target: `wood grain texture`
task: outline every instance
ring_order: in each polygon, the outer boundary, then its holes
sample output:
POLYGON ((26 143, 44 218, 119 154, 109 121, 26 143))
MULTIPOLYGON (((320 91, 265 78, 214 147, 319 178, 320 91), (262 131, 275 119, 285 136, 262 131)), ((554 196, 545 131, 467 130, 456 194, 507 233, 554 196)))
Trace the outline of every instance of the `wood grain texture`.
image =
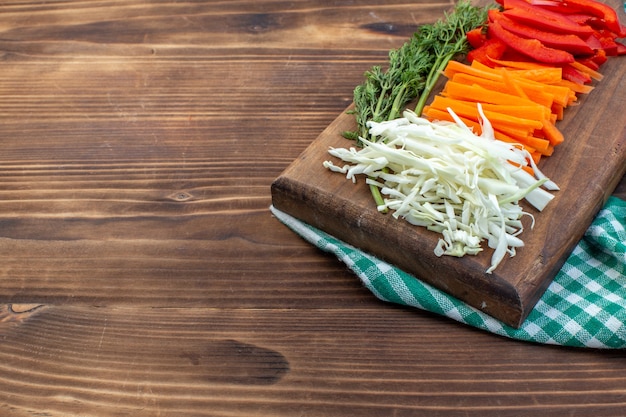
POLYGON ((530 345, 498 338, 426 315, 419 317, 407 310, 388 308, 385 313, 372 315, 373 309, 322 309, 314 313, 308 309, 211 309, 179 308, 151 309, 127 307, 96 308, 43 306, 26 313, 19 326, 1 326, 9 342, 0 351, 0 392, 8 400, 0 410, 7 417, 40 415, 36 410, 46 410, 44 415, 223 416, 348 416, 413 415, 444 416, 456 415, 507 416, 620 415, 625 406, 626 363, 623 352, 597 352, 530 345))
MULTIPOLYGON (((453 2, 372 1, 89 1, 39 2, 21 0, 0 3, 0 415, 4 417, 64 416, 419 416, 507 416, 620 415, 626 402, 623 353, 573 350, 526 344, 490 335, 423 312, 396 307, 377 301, 338 261, 303 242, 270 215, 270 184, 351 101, 352 90, 369 66, 384 62, 389 49, 401 45, 418 24, 437 20, 453 2)), ((624 180, 617 192, 626 197, 624 180)))

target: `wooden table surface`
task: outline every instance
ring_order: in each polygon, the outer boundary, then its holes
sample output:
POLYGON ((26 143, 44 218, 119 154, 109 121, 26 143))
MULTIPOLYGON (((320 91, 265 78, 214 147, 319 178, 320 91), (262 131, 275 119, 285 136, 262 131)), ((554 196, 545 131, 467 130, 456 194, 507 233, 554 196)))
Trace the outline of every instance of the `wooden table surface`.
MULTIPOLYGON (((622 351, 580 350, 530 344, 491 335, 428 313, 388 305, 376 300, 340 262, 303 242, 270 214, 270 184, 351 101, 352 90, 371 65, 384 63, 389 49, 400 46, 420 24, 435 21, 453 2, 299 0, 295 1, 99 1, 29 2, 20 0, 0 3, 0 416, 583 416, 626 415, 626 354, 622 351)), ((626 198, 626 181, 622 180, 616 194, 626 198)))

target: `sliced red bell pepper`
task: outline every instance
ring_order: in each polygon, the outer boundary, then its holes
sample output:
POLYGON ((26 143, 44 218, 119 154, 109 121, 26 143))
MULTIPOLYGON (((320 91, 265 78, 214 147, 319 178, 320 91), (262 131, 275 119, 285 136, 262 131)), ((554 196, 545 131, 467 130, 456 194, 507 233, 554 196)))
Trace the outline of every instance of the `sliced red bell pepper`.
POLYGON ((620 34, 623 31, 616 11, 608 5, 594 0, 564 0, 565 4, 574 8, 577 8, 584 12, 599 18, 605 23, 606 28, 616 34, 620 34))
MULTIPOLYGON (((591 57, 587 58, 581 58, 575 59, 579 62, 597 71, 609 58, 608 58, 604 49, 597 49, 591 57)), ((619 51, 618 54, 619 56, 619 51)))
POLYGON ((596 17, 588 14, 582 13, 572 13, 567 15, 567 18, 571 20, 580 25, 588 25, 595 29, 603 29, 604 24, 596 17))
POLYGON ((626 45, 619 43, 615 42, 617 43, 617 55, 620 56, 626 55, 626 45))
POLYGON ((501 24, 503 28, 515 34, 525 38, 537 39, 545 45, 552 48, 564 50, 574 54, 591 55, 594 51, 585 41, 576 35, 559 33, 549 32, 512 20, 502 13, 494 9, 488 11, 489 21, 497 21, 501 24))
POLYGON ((538 6, 534 6, 524 0, 503 0, 504 14, 516 21, 535 27, 550 31, 561 33, 567 33, 582 36, 587 36, 592 34, 594 30, 591 26, 585 25, 581 25, 569 19, 565 15, 547 10, 538 6))
POLYGON ((581 12, 581 10, 575 7, 570 6, 566 5, 564 1, 560 0, 559 1, 549 2, 542 2, 540 3, 533 1, 530 3, 534 5, 545 9, 549 11, 567 15, 574 14, 581 12))
POLYGON ((586 43, 595 51, 603 50, 603 46, 601 42, 600 41, 600 35, 595 33, 585 39, 586 43))
POLYGON ((597 51, 596 49, 594 56, 590 58, 595 63, 600 66, 604 64, 608 59, 606 52, 602 49, 598 49, 597 51))
POLYGON ((562 64, 574 62, 574 56, 570 53, 565 51, 547 47, 538 40, 524 38, 504 29, 497 20, 488 24, 488 33, 490 37, 499 39, 510 48, 530 57, 539 62, 554 64, 562 64))
POLYGON ((487 38, 486 34, 482 26, 474 29, 466 33, 466 38, 469 44, 475 49, 480 47, 484 44, 487 38))
POLYGON ((597 71, 600 69, 600 65, 591 58, 588 58, 584 59, 577 59, 577 63, 578 62, 582 64, 595 71, 597 71))
POLYGON ((591 83, 592 79, 589 75, 583 73, 575 68, 567 64, 562 66, 562 78, 580 84, 586 84, 591 83))
POLYGON ((467 55, 467 61, 471 63, 475 60, 486 65, 491 66, 491 62, 488 58, 500 59, 506 51, 508 47, 500 40, 496 38, 490 38, 484 42, 482 46, 471 51, 467 55))
POLYGON ((608 56, 613 56, 617 55, 617 48, 618 46, 615 40, 615 36, 611 32, 605 31, 596 31, 593 36, 599 41, 600 45, 600 49, 604 50, 608 56))

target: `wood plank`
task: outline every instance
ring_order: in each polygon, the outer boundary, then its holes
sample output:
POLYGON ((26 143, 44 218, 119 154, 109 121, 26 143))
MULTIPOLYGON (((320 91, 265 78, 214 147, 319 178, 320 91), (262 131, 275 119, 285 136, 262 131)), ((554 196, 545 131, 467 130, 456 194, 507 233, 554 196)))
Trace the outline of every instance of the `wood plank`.
POLYGON ((439 416, 462 415, 482 416, 525 415, 560 416, 573 413, 598 416, 620 415, 626 405, 626 363, 623 352, 555 348, 510 341, 499 343, 499 338, 459 325, 444 325, 443 318, 380 306, 376 309, 236 309, 222 309, 53 306, 1 306, 0 329, 6 342, 0 345, 0 413, 7 417, 40 415, 151 416, 159 415, 228 417, 239 416, 344 416, 419 415, 439 416), (441 337, 443 327, 451 329, 441 337))
POLYGON ((525 210, 535 217, 534 227, 530 231, 531 219, 525 219, 525 231, 521 236, 525 244, 514 257, 507 257, 491 275, 485 273, 490 264, 492 250, 487 249, 477 256, 464 258, 438 257, 433 252, 439 238, 437 234, 378 213, 363 179, 356 187, 342 175, 330 172, 321 166, 324 160, 334 159, 327 154, 328 148, 346 148, 354 145, 342 137, 341 132, 355 130, 354 116, 343 111, 321 134, 274 182, 272 188, 273 203, 275 207, 403 269, 514 327, 519 327, 534 306, 626 171, 626 93, 622 87, 626 81, 626 63, 618 58, 608 62, 603 69, 605 77, 592 92, 579 100, 580 105, 566 109, 564 120, 557 124, 567 141, 557 148, 553 156, 543 159, 539 166, 562 189, 542 213, 525 204, 525 210))
POLYGON ((447 2, 416 6, 407 1, 381 6, 370 1, 350 6, 341 18, 333 2, 214 2, 192 3, 98 2, 14 2, 0 5, 0 56, 2 67, 0 74, 0 223, 2 227, 0 238, 0 299, 4 302, 126 304, 152 306, 180 305, 279 308, 302 305, 355 307, 370 296, 343 266, 293 236, 271 217, 269 188, 273 179, 350 100, 352 88, 366 63, 384 57, 389 49, 410 34, 408 27, 367 26, 373 9, 384 22, 403 22, 408 10, 420 10, 415 22, 439 15, 447 2))

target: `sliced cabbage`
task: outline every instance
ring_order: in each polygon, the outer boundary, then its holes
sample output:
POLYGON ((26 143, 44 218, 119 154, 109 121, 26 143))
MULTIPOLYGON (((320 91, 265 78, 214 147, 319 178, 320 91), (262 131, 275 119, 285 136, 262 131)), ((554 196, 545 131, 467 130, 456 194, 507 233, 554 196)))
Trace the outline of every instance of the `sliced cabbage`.
POLYGON ((380 139, 374 142, 361 138, 362 148, 330 148, 329 153, 347 164, 340 166, 325 160, 324 167, 345 174, 347 178, 355 182, 358 175, 367 175, 366 183, 380 188, 385 203, 378 207, 379 211, 392 210, 392 215, 415 225, 425 227, 442 235, 433 251, 438 256, 446 255, 453 256, 475 255, 482 251, 481 243, 485 241, 494 250, 487 273, 491 273, 507 255, 514 256, 517 249, 525 244, 519 237, 523 230, 522 216, 531 214, 523 211, 518 202, 523 199, 540 211, 555 197, 545 189, 558 190, 557 186, 538 170, 529 154, 521 146, 496 140, 491 125, 479 106, 483 134, 479 136, 463 123, 452 110, 448 110, 456 122, 430 122, 409 110, 405 111, 402 118, 380 123, 368 122, 371 135, 380 139), (532 166, 535 176, 525 171, 521 166, 532 166))

